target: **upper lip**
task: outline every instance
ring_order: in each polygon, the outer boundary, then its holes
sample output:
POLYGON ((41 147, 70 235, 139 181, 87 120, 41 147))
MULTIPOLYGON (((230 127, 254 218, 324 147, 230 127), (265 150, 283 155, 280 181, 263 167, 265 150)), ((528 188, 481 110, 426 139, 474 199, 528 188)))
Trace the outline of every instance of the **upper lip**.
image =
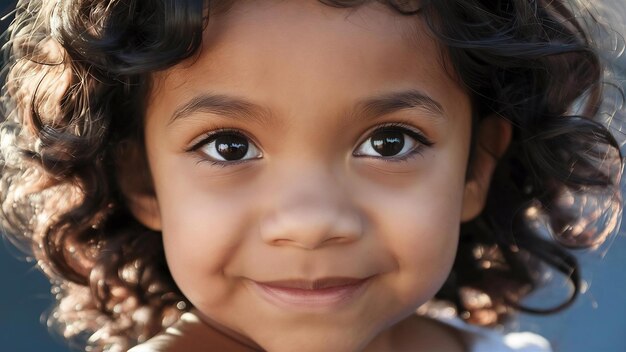
POLYGON ((333 287, 345 286, 357 284, 369 278, 334 277, 328 277, 326 278, 321 278, 313 280, 299 279, 294 279, 258 282, 257 283, 262 285, 280 288, 302 289, 311 290, 315 290, 333 287))

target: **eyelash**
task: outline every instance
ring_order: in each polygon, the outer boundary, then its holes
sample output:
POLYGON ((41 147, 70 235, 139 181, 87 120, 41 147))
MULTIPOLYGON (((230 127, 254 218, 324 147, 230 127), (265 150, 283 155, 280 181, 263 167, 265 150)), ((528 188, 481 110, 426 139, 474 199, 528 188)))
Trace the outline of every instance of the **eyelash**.
MULTIPOLYGON (((405 162, 422 154, 424 148, 430 147, 435 144, 421 132, 411 127, 409 123, 403 122, 394 122, 380 125, 375 127, 368 133, 367 137, 358 143, 359 147, 373 136, 377 132, 384 130, 397 130, 403 134, 408 136, 416 141, 418 145, 411 150, 398 157, 393 156, 389 157, 380 157, 364 155, 357 157, 370 158, 378 160, 382 160, 386 162, 405 162)), ((236 129, 222 128, 218 128, 206 133, 203 139, 195 143, 185 151, 193 153, 200 154, 198 150, 211 142, 221 134, 228 134, 243 137, 256 147, 256 143, 244 133, 236 129)), ((224 167, 237 165, 258 159, 259 158, 230 161, 221 161, 213 160, 205 156, 199 155, 198 164, 204 162, 208 162, 215 166, 224 167)))
MULTIPOLYGON (((199 141, 195 143, 185 151, 193 153, 200 154, 197 149, 199 149, 210 143, 210 142, 221 134, 226 134, 239 136, 249 140, 252 144, 256 145, 249 136, 239 130, 235 129, 223 128, 218 128, 204 134, 206 135, 199 141)), ((248 159, 224 162, 225 161, 221 161, 213 160, 205 156, 199 155, 199 159, 197 163, 198 164, 205 162, 209 163, 213 166, 225 167, 229 166, 233 166, 251 161, 256 159, 248 159)))
POLYGON ((402 121, 397 122, 387 123, 375 127, 368 133, 366 138, 357 144, 360 146, 371 138, 377 132, 384 130, 399 130, 403 135, 405 134, 416 141, 418 145, 401 156, 379 157, 365 155, 359 157, 376 159, 391 163, 400 162, 406 162, 422 154, 425 148, 432 147, 435 143, 427 137, 420 131, 412 127, 410 123, 402 121))

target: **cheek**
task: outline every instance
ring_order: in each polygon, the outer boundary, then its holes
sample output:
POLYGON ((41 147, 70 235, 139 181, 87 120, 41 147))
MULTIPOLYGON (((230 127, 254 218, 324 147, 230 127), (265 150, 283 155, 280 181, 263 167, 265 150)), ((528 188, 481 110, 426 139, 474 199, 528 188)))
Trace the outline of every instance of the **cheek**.
MULTIPOLYGON (((382 233, 387 246, 394 254, 400 268, 399 272, 413 275, 417 279, 424 279, 431 282, 436 286, 439 279, 445 279, 449 271, 455 256, 459 233, 459 211, 455 209, 460 198, 453 195, 449 197, 422 197, 415 195, 414 199, 405 199, 405 202, 400 202, 396 199, 394 208, 381 212, 380 216, 386 216, 386 220, 382 233)), ((405 194, 405 198, 410 197, 405 194)))
POLYGON ((210 191, 203 191, 202 179, 194 183, 192 178, 186 178, 185 182, 177 183, 168 181, 168 185, 174 183, 177 187, 169 187, 165 184, 158 188, 161 208, 163 241, 168 265, 175 281, 186 296, 193 301, 197 298, 209 304, 216 304, 227 297, 233 288, 220 278, 231 257, 237 252, 249 227, 245 218, 249 210, 247 206, 250 196, 240 192, 230 192, 227 196, 214 189, 210 191), (212 295, 205 294, 212 291, 212 295))
POLYGON ((362 184, 369 195, 369 217, 374 220, 373 227, 383 242, 382 246, 394 257, 398 267, 398 296, 408 302, 422 302, 435 294, 447 277, 454 261, 458 242, 464 186, 464 161, 454 162, 454 156, 436 156, 420 174, 415 176, 413 182, 400 188, 394 188, 378 183, 362 184))

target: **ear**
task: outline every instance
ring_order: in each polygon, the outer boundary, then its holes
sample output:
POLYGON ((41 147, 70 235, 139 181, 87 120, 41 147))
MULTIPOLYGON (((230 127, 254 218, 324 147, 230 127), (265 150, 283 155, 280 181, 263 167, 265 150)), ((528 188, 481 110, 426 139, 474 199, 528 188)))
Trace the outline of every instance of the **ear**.
POLYGON ((462 222, 470 221, 479 215, 484 208, 492 177, 498 161, 504 154, 510 143, 512 135, 512 128, 510 122, 500 116, 492 115, 485 118, 480 122, 476 135, 474 154, 470 159, 471 165, 469 165, 464 194, 462 214, 461 218, 462 222))
POLYGON ((156 196, 147 194, 134 194, 126 197, 129 209, 135 218, 141 223, 148 228, 155 231, 161 231, 161 220, 160 211, 156 196))
POLYGON ((155 231, 161 231, 161 218, 159 205, 154 188, 147 158, 144 149, 140 144, 135 142, 126 141, 119 144, 116 153, 117 181, 126 201, 126 205, 135 218, 146 227, 155 231))

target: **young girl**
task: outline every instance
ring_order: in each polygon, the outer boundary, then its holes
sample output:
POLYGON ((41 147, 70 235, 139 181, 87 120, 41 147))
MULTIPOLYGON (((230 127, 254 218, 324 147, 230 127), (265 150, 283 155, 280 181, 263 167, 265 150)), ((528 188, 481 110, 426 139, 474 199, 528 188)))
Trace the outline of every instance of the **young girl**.
POLYGON ((2 221, 8 238, 32 253, 51 280, 58 304, 48 320, 65 338, 90 351, 184 351, 448 351, 549 350, 548 342, 536 335, 493 331, 517 310, 545 313, 565 308, 578 294, 579 267, 563 247, 597 247, 615 228, 621 212, 619 147, 608 127, 622 116, 611 110, 604 69, 591 34, 596 25, 577 3, 553 0, 321 1, 21 0, 9 31, 7 75, 3 96, 4 120, 1 130, 2 166, 2 221), (571 280, 572 290, 557 306, 527 307, 521 299, 542 284, 540 274, 552 268, 571 280))

